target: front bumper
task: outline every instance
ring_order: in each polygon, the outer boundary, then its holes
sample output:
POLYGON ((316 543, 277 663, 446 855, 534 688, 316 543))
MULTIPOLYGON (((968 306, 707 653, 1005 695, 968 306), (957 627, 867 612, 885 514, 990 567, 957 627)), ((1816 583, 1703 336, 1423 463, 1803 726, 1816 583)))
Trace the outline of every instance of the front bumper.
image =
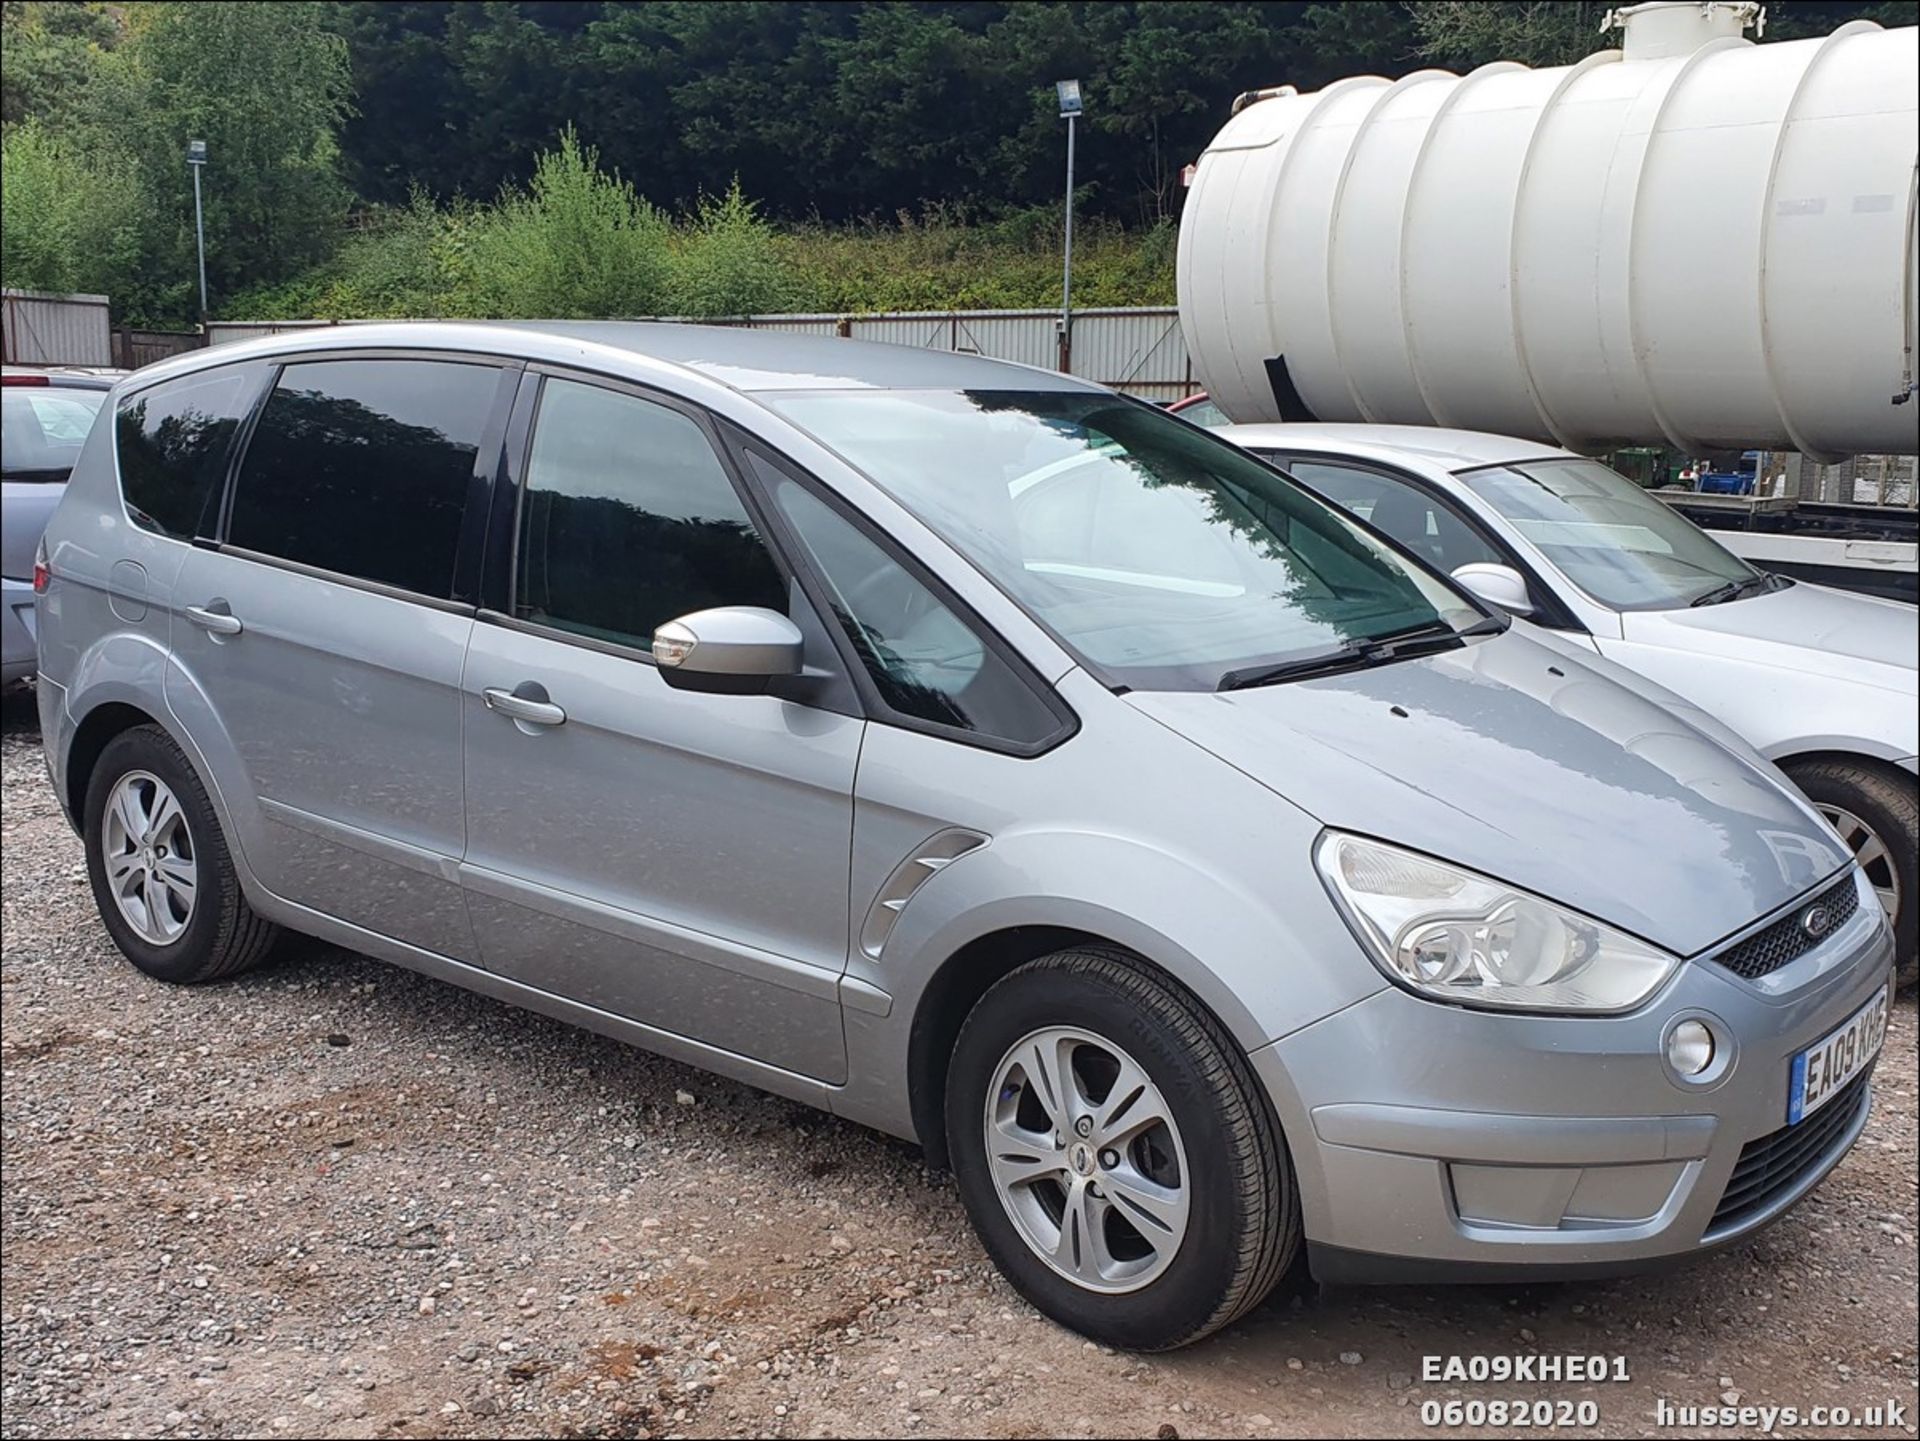
POLYGON ((1823 1120, 1817 1146, 1796 1146, 1795 1164, 1744 1204, 1719 1213, 1744 1147, 1785 1128, 1791 1059, 1863 1007, 1890 978, 1894 944, 1879 904, 1856 872, 1863 896, 1855 915, 1820 946, 1759 981, 1746 981, 1706 961, 1688 961, 1655 1001, 1632 1015, 1605 1018, 1508 1015, 1440 1005, 1391 987, 1252 1054, 1253 1065, 1271 1094, 1292 1151, 1313 1268, 1323 1281, 1530 1280, 1613 1274, 1735 1243, 1783 1214, 1822 1179, 1865 1128, 1869 1082, 1837 1097, 1800 1127, 1823 1120), (1670 1074, 1662 1057, 1666 1028, 1685 1016, 1700 1016, 1733 1046, 1730 1064, 1715 1063, 1705 1084, 1684 1082, 1670 1074))

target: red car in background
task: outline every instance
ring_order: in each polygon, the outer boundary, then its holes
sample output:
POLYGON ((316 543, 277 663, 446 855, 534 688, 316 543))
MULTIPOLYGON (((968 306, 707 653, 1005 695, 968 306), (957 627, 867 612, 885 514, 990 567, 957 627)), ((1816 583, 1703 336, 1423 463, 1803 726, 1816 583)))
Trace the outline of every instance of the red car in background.
POLYGON ((1206 392, 1200 392, 1168 405, 1169 413, 1179 414, 1190 422, 1209 428, 1216 428, 1234 423, 1210 398, 1206 392))

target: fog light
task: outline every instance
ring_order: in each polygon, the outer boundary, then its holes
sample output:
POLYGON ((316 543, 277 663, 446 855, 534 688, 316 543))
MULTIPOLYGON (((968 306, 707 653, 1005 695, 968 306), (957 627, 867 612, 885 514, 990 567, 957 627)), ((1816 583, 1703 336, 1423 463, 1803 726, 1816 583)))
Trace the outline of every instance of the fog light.
POLYGON ((1670 1065, 1677 1074, 1684 1077, 1693 1077, 1702 1073, 1711 1065, 1715 1054, 1714 1038, 1710 1029, 1699 1020, 1688 1019, 1674 1027, 1666 1040, 1666 1054, 1670 1065))

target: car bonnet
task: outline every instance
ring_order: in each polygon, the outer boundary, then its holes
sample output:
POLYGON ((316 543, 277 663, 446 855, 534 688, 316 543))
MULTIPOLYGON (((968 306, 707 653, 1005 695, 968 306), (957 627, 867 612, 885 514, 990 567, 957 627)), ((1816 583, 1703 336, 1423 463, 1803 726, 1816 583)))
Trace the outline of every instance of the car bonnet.
POLYGON ((1575 660, 1513 631, 1440 654, 1337 675, 1224 693, 1134 692, 1125 701, 1309 812, 1326 825, 1391 841, 1541 894, 1682 955, 1696 954, 1838 871, 1850 859, 1817 816, 1772 769, 1736 755, 1674 715, 1575 660))

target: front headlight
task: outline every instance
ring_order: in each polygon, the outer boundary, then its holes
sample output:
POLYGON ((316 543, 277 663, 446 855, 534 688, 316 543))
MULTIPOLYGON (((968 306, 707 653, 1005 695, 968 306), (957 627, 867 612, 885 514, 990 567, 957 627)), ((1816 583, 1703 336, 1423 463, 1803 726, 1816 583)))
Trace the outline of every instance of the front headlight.
POLYGON ((1613 928, 1503 883, 1382 843, 1329 831, 1316 844, 1315 862, 1376 963, 1396 982, 1433 999, 1486 1008, 1612 1012, 1630 1009, 1657 991, 1679 963, 1677 958, 1613 928))

